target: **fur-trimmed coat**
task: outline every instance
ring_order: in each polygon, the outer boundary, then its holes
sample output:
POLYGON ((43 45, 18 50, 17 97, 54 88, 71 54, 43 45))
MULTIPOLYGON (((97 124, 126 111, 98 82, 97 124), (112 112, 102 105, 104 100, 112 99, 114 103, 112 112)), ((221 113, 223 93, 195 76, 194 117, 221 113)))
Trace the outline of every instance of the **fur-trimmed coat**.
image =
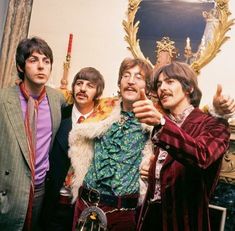
MULTIPOLYGON (((75 176, 72 186, 73 202, 77 199, 78 194, 78 190, 81 185, 91 163, 94 153, 94 138, 100 137, 106 133, 108 129, 110 129, 113 123, 120 121, 121 110, 120 101, 117 102, 112 111, 106 118, 100 121, 96 122, 90 122, 78 124, 76 128, 72 130, 69 136, 69 144, 70 148, 68 154, 71 159, 71 163, 74 170, 75 176)), ((153 148, 151 140, 149 139, 146 144, 142 152, 143 156, 140 166, 147 164, 150 158, 153 153, 153 148)), ((147 188, 146 182, 144 182, 140 179, 139 181, 140 185, 140 198, 139 202, 141 203, 142 200, 147 188)), ((143 131, 149 131, 150 134, 153 127, 143 124, 141 124, 143 131)))

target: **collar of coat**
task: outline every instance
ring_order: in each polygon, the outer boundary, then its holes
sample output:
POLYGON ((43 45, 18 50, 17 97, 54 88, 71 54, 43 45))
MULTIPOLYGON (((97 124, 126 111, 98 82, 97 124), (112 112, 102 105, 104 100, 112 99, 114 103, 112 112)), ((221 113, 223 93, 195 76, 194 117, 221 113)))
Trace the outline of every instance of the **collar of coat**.
MULTIPOLYGON (((90 121, 85 123, 78 124, 76 128, 71 131, 69 137, 69 146, 70 146, 68 154, 71 159, 71 164, 74 170, 74 177, 72 185, 73 202, 75 201, 78 195, 78 190, 81 185, 91 163, 94 153, 93 145, 94 146, 93 140, 97 137, 100 137, 106 133, 108 129, 112 126, 112 124, 120 120, 121 110, 121 104, 119 100, 115 105, 112 110, 107 117, 102 120, 93 122, 94 121, 90 121)), ((143 156, 142 161, 140 166, 145 165, 149 162, 149 159, 153 152, 152 143, 149 138, 142 152, 143 156)), ((144 194, 147 188, 146 182, 140 182, 140 195, 144 194)), ((152 127, 145 124, 141 124, 143 131, 149 131, 151 134, 152 127)))

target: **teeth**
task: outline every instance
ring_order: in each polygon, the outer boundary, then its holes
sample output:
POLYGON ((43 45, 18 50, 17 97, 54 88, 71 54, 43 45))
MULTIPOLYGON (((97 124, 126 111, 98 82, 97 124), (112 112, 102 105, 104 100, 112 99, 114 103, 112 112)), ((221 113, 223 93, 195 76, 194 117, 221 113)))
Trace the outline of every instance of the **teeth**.
POLYGON ((160 98, 164 99, 168 97, 170 95, 164 95, 160 98))
POLYGON ((136 91, 132 88, 128 88, 125 90, 132 91, 136 91))

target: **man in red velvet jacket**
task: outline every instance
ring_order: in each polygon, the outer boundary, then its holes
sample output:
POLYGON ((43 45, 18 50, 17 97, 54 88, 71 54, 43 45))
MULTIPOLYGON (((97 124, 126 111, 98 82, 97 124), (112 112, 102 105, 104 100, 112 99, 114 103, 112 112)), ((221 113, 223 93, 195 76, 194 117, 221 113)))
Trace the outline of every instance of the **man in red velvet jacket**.
POLYGON ((166 113, 159 112, 145 96, 144 90, 142 93, 142 99, 133 105, 136 117, 143 123, 154 125, 152 140, 155 145, 154 155, 149 174, 149 187, 146 195, 145 202, 141 209, 138 230, 191 231, 210 231, 209 216, 209 210, 208 206, 210 197, 215 188, 218 179, 223 155, 227 150, 229 143, 229 128, 227 122, 221 119, 217 119, 209 115, 204 113, 198 109, 201 97, 201 92, 198 87, 197 83, 196 76, 192 69, 185 63, 174 62, 159 69, 154 75, 154 89, 157 93, 160 102, 166 113))

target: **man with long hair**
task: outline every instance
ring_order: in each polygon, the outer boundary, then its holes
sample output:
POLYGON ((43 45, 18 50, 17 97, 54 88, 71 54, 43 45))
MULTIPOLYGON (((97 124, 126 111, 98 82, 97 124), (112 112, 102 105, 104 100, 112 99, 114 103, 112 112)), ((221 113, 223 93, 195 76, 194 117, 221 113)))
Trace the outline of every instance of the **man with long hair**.
POLYGON ((157 94, 159 102, 163 109, 164 113, 156 109, 150 100, 147 99, 143 91, 141 100, 133 104, 133 111, 140 122, 154 126, 152 134, 152 141, 154 145, 154 153, 148 174, 148 179, 149 185, 144 204, 141 209, 138 225, 138 230, 161 230, 165 231, 176 230, 188 231, 192 230, 205 231, 210 231, 209 216, 209 203, 210 197, 215 188, 219 174, 223 156, 228 148, 230 135, 227 121, 223 119, 218 119, 204 113, 198 108, 201 97, 201 92, 198 87, 196 75, 190 66, 184 63, 176 62, 172 62, 171 64, 163 66, 154 74, 153 83, 153 89, 157 94))

